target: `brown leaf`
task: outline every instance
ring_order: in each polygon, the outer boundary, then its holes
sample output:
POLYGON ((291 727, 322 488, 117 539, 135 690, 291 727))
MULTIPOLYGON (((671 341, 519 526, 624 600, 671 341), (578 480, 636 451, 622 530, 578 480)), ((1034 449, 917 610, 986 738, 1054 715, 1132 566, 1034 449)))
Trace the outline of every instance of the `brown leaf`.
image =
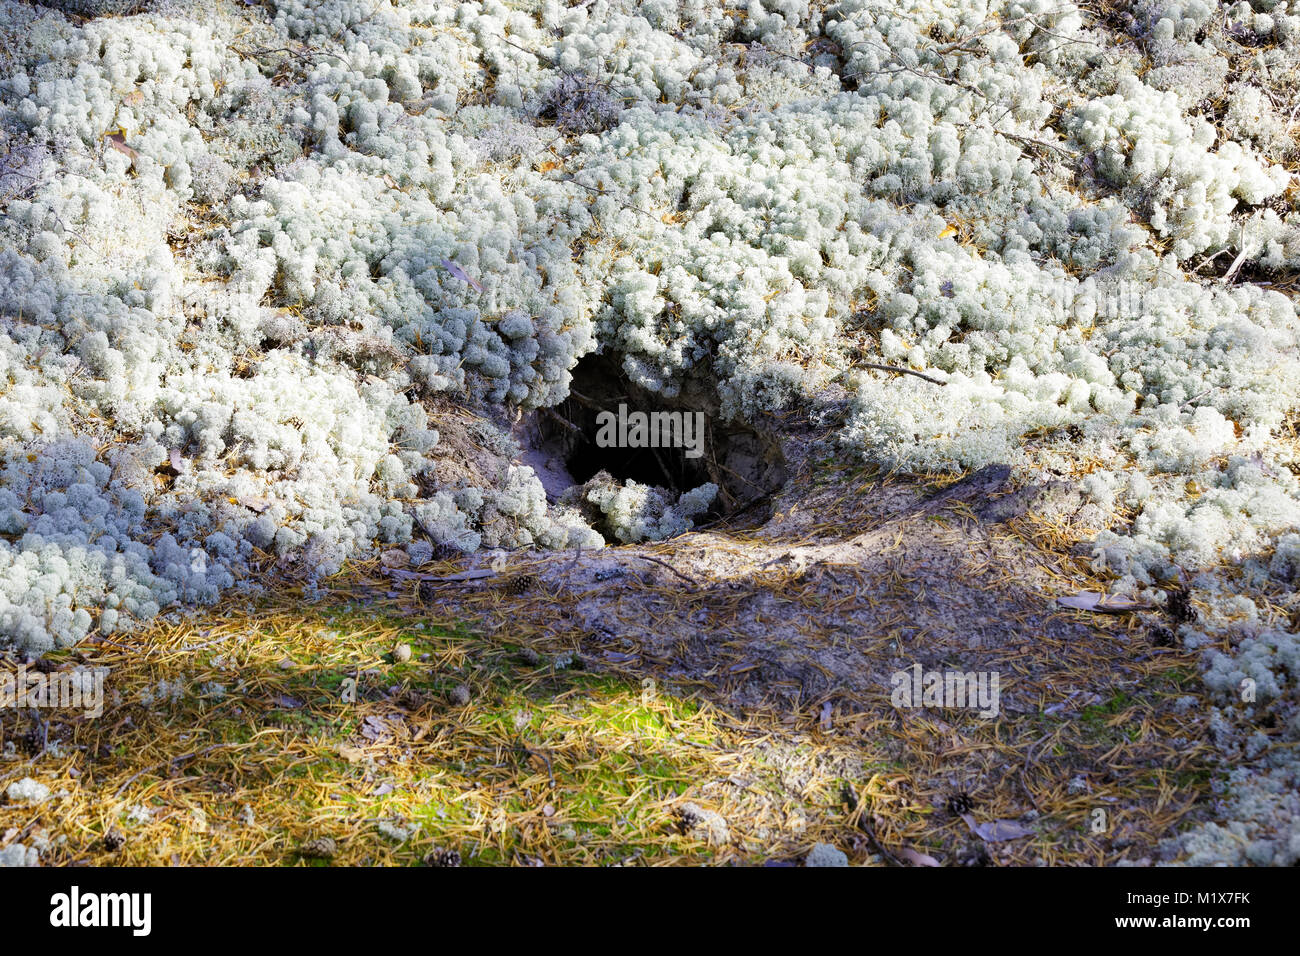
POLYGON ((971 814, 963 814, 962 818, 974 834, 987 842, 999 842, 1018 839, 1034 835, 1034 831, 1015 821, 1007 820, 998 820, 985 823, 977 823, 971 814))
POLYGON ((133 164, 138 158, 139 153, 126 144, 125 137, 119 132, 114 132, 106 135, 110 145, 118 151, 129 157, 133 164))
POLYGON ((371 741, 380 741, 392 736, 392 731, 387 722, 376 716, 372 715, 366 717, 359 731, 362 736, 371 741))
POLYGON ((909 848, 905 847, 898 850, 898 856, 915 866, 936 867, 940 866, 939 862, 933 857, 909 848))
POLYGON ((1074 595, 1057 598, 1057 603, 1068 608, 1105 613, 1120 613, 1148 609, 1148 605, 1123 595, 1109 595, 1098 592, 1086 591, 1074 595))
POLYGON ((470 277, 458 264, 444 257, 441 261, 441 265, 456 278, 468 284, 480 293, 484 291, 482 285, 470 277))

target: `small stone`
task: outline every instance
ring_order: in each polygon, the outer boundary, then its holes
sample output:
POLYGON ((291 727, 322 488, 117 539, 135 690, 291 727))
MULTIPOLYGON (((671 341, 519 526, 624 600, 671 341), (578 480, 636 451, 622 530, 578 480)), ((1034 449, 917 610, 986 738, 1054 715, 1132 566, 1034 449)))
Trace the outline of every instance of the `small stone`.
POLYGON ((469 689, 466 685, 461 684, 456 686, 449 694, 449 699, 454 705, 463 707, 469 703, 471 698, 471 693, 469 689))
POLYGON ((805 858, 805 867, 846 867, 850 865, 845 853, 830 844, 818 843, 812 849, 805 858))
POLYGON ((284 670, 290 670, 295 666, 295 662, 291 659, 286 657, 280 660, 278 664, 279 669, 284 670))
POLYGON ((401 663, 405 663, 410 661, 412 656, 412 651, 410 645, 404 643, 398 645, 394 648, 393 655, 396 662, 401 663))
POLYGON ((531 666, 535 666, 541 663, 541 656, 537 651, 530 647, 522 647, 519 652, 519 658, 525 663, 531 666))

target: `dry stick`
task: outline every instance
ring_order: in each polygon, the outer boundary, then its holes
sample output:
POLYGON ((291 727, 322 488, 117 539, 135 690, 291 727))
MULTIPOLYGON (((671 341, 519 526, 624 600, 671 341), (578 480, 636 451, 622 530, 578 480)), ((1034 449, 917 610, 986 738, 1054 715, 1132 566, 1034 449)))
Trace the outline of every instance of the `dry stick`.
POLYGON ((1025 773, 1034 762, 1034 751, 1056 734, 1056 732, 1049 732, 1034 743, 1030 745, 1026 752, 1024 761, 1018 774, 1021 787, 1036 811, 1042 809, 1030 788, 1025 773))
POLYGON ((770 491, 763 494, 753 497, 731 509, 727 514, 696 527, 695 531, 701 531, 715 526, 732 518, 758 503, 773 496, 775 492, 770 491))
POLYGON ((1071 159, 1077 159, 1078 155, 1061 146, 1045 141, 1019 134, 994 129, 993 131, 1004 137, 1023 144, 1049 149, 1071 159))
POLYGON ((1050 15, 1069 12, 1069 7, 1064 5, 1060 7, 1031 14, 1026 14, 1010 18, 985 21, 979 29, 941 47, 935 48, 938 53, 943 54, 965 48, 967 44, 988 34, 992 33, 1019 22, 1028 21, 1038 28, 1043 29, 1033 17, 1037 16, 1050 15))
POLYGON ((242 632, 232 631, 226 634, 211 640, 197 644, 184 646, 176 650, 176 653, 191 652, 215 645, 236 636, 242 636, 242 632))
POLYGON ((1114 61, 1107 55, 1107 48, 1097 41, 1091 39, 1071 37, 1056 32, 1042 25, 1031 15, 1027 15, 1023 18, 1034 26, 1036 30, 1054 38, 1061 40, 1063 42, 1047 52, 1053 52, 1063 46, 1073 44, 1080 44, 1093 46, 1100 50, 1103 60, 1109 65, 1113 65, 1114 61))
POLYGON ((940 84, 951 85, 986 99, 987 95, 974 85, 952 77, 946 77, 921 70, 914 67, 904 65, 895 68, 861 71, 843 75, 840 79, 852 79, 863 76, 893 75, 904 71, 940 84))
POLYGON ((202 749, 161 761, 143 768, 125 781, 116 791, 115 796, 120 796, 127 787, 144 774, 166 765, 175 765, 179 763, 188 761, 218 749, 240 746, 236 744, 214 744, 202 749))
POLYGON ((531 748, 520 738, 517 743, 518 752, 522 753, 526 757, 539 757, 545 764, 550 784, 554 789, 555 783, 551 758, 545 752, 531 748))
POLYGON ((617 196, 600 189, 578 182, 572 175, 566 179, 577 186, 601 196, 605 196, 613 199, 621 205, 630 210, 658 221, 654 215, 621 199, 617 196))
POLYGON ((861 363, 860 367, 892 372, 902 374, 912 375, 937 385, 944 385, 948 383, 914 370, 906 368, 888 365, 873 363, 861 363))
POLYGON ((107 644, 124 651, 131 652, 136 649, 118 643, 100 635, 89 635, 87 639, 102 644, 107 644))
POLYGON ((661 559, 645 555, 637 554, 633 554, 631 557, 657 564, 665 568, 695 587, 700 587, 699 583, 695 580, 661 559))
POLYGON ((259 48, 249 49, 231 46, 231 50, 240 56, 245 57, 258 58, 278 53, 284 53, 298 60, 314 66, 317 57, 333 57, 341 61, 347 68, 352 69, 347 59, 340 54, 324 51, 317 51, 313 50, 301 51, 286 47, 272 48, 259 48))
POLYGON ((546 406, 543 410, 549 418, 554 420, 563 427, 569 431, 581 434, 582 430, 580 427, 561 415, 552 408, 546 406))
POLYGON ((554 59, 545 53, 530 50, 511 40, 502 33, 498 38, 519 50, 533 56, 546 60, 554 65, 554 59))
POLYGON ((1239 253, 1222 278, 1221 282, 1226 285, 1231 284, 1247 258, 1246 235, 1245 223, 1242 224, 1241 231, 1241 248, 1239 253))
POLYGON ((1078 155, 1063 147, 1056 144, 1024 135, 1006 131, 999 129, 992 125, 986 126, 974 123, 958 123, 954 125, 961 129, 986 129, 995 134, 1019 143, 1023 145, 1034 146, 1051 150, 1071 159, 1077 159, 1078 155))
POLYGON ((849 806, 850 813, 857 812, 856 825, 867 837, 873 848, 895 866, 905 866, 902 861, 883 845, 875 833, 874 829, 866 818, 865 808, 859 813, 859 803, 856 792, 847 783, 842 790, 842 794, 849 806))

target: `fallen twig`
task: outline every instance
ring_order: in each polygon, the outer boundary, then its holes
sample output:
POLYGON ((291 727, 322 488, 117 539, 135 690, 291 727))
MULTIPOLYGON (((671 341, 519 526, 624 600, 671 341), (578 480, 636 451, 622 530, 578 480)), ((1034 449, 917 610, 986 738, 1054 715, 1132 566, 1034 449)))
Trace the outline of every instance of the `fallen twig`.
POLYGON ((666 562, 660 559, 646 555, 638 554, 633 554, 631 557, 657 564, 665 568, 695 587, 700 587, 698 582, 666 562))
POLYGON ((912 375, 937 385, 944 385, 948 383, 914 370, 902 367, 873 363, 861 363, 861 367, 903 374, 912 375))

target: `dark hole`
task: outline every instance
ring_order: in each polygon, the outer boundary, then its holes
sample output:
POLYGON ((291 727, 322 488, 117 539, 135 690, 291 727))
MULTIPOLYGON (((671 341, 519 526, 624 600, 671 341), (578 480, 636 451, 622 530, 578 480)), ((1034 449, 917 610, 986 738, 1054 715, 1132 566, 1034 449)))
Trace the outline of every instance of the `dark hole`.
POLYGON ((776 442, 737 422, 721 420, 711 404, 715 388, 683 388, 683 397, 668 399, 629 382, 616 356, 589 355, 575 366, 569 397, 553 409, 545 410, 537 417, 538 435, 546 447, 561 458, 574 481, 584 483, 603 470, 618 480, 630 480, 680 493, 712 481, 720 488, 710 517, 720 517, 783 486, 788 473, 776 442), (621 415, 630 425, 633 414, 653 415, 667 413, 677 415, 675 422, 685 426, 685 416, 694 416, 689 431, 674 431, 674 436, 701 436, 696 457, 679 440, 674 447, 631 447, 632 442, 604 447, 597 439, 604 421, 601 413, 609 413, 616 423, 621 415))

